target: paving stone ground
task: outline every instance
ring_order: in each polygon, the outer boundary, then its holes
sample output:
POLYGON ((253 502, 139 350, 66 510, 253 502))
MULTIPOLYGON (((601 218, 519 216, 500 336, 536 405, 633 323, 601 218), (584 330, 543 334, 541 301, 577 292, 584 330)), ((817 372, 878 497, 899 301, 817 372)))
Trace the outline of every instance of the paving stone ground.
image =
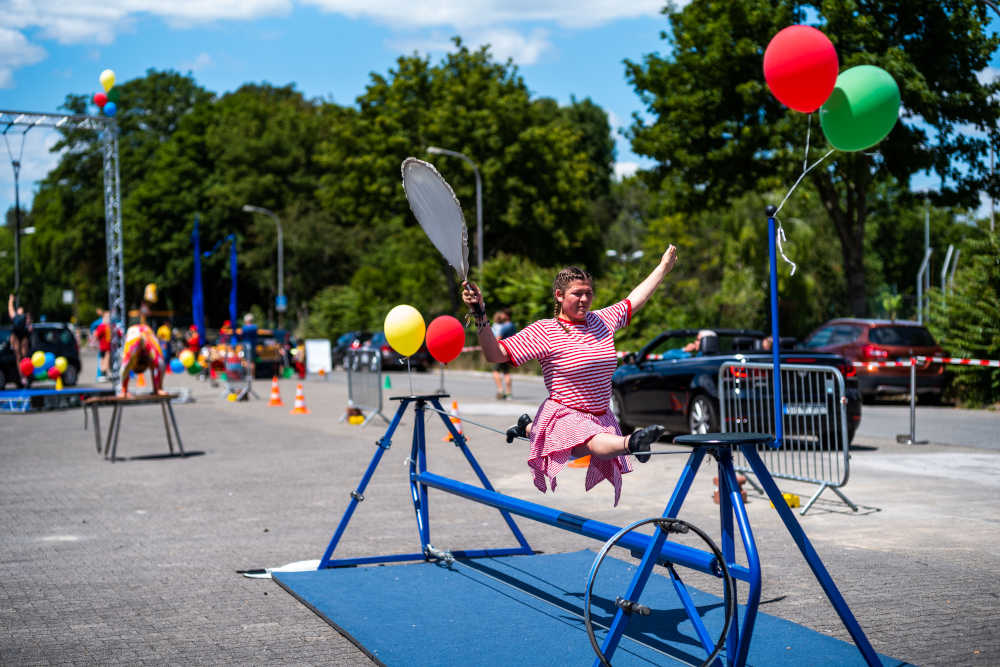
MULTIPOLYGON (((295 383, 282 381, 283 408, 267 408, 267 383, 256 385, 263 400, 230 404, 217 389, 186 377, 169 381, 192 389, 196 402, 174 406, 188 458, 169 458, 158 407, 129 407, 124 416, 118 453, 127 460, 111 463, 99 456, 80 410, 0 416, 0 665, 185 664, 365 665, 370 662, 355 646, 271 581, 245 578, 235 571, 320 558, 385 426, 377 420, 363 429, 341 421, 348 394, 343 376, 336 372, 327 380, 304 383, 310 415, 290 415, 295 383)), ((907 447, 888 441, 860 439, 853 453, 851 479, 845 491, 861 508, 853 513, 827 492, 801 522, 877 651, 920 665, 1000 665, 1000 556, 997 551, 1000 454, 952 446, 907 447)), ((509 447, 495 434, 466 424, 472 448, 498 490, 618 525, 660 513, 682 465, 682 457, 662 456, 627 476, 621 504, 613 509, 608 485, 584 494, 582 469, 563 472, 557 493, 541 495, 532 487, 521 449, 509 447)), ((748 510, 764 566, 763 610, 847 640, 847 635, 768 502, 751 492, 748 510)), ((337 552, 339 556, 415 551, 418 545, 405 475, 412 421, 405 418, 337 552)), ((493 510, 439 494, 431 495, 432 542, 443 548, 510 546, 510 538, 493 510)), ((590 540, 522 519, 520 525, 534 548, 550 553, 601 546, 590 540)), ((711 474, 701 473, 681 517, 709 529, 717 528, 711 474)), ((454 447, 440 442, 444 429, 430 420, 427 433, 435 472, 474 481, 454 447)), ((502 414, 465 415, 494 428, 506 428, 511 417, 502 414)), ((782 485, 807 497, 811 487, 782 485)), ((480 381, 492 399, 489 378, 480 381)))

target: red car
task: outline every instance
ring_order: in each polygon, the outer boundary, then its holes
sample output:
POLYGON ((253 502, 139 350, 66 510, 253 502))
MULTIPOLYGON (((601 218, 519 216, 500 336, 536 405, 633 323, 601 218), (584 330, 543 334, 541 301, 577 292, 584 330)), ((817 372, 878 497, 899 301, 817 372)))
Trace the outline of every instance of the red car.
MULTIPOLYGON (((906 360, 915 356, 936 357, 946 356, 925 326, 913 321, 848 318, 838 318, 825 323, 810 334, 803 343, 806 349, 838 354, 853 362, 860 362, 864 365, 856 365, 859 389, 863 399, 869 401, 879 395, 908 393, 910 389, 910 367, 882 367, 871 363, 906 360)), ((943 365, 926 361, 916 366, 916 392, 921 401, 935 403, 939 401, 950 377, 943 365)))

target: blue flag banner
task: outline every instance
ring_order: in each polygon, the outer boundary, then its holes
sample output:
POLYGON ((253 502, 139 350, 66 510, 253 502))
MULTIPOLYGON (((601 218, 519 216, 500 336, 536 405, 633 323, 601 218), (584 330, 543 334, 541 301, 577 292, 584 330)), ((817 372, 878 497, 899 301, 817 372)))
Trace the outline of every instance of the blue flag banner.
POLYGON ((229 307, 230 320, 233 333, 233 340, 236 340, 237 320, 237 241, 235 235, 230 235, 226 238, 230 241, 230 257, 231 283, 229 307))
POLYGON ((230 234, 216 243, 212 250, 204 252, 204 257, 209 257, 215 253, 224 242, 230 242, 230 260, 231 284, 229 306, 229 313, 231 326, 233 333, 233 338, 235 341, 235 332, 237 328, 237 241, 235 234, 230 234))
POLYGON ((192 236, 194 251, 194 272, 192 296, 192 303, 193 323, 196 327, 201 344, 204 345, 206 341, 205 334, 205 324, 201 265, 200 236, 198 226, 198 216, 195 214, 192 236))

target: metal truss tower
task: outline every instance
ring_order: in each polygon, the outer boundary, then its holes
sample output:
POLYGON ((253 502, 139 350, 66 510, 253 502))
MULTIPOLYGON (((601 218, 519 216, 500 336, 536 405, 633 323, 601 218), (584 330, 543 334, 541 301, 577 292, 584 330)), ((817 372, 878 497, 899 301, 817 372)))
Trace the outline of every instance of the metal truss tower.
MULTIPOLYGON (((119 155, 118 128, 113 119, 104 117, 11 111, 0 111, 0 134, 6 135, 14 128, 21 128, 22 139, 27 132, 36 127, 64 130, 93 130, 98 132, 102 149, 107 261, 108 307, 112 322, 126 323, 124 301, 124 280, 119 155)), ((117 387, 120 382, 120 358, 121 336, 116 327, 112 326, 109 370, 113 385, 117 387)), ((15 173, 20 165, 14 164, 15 173)))

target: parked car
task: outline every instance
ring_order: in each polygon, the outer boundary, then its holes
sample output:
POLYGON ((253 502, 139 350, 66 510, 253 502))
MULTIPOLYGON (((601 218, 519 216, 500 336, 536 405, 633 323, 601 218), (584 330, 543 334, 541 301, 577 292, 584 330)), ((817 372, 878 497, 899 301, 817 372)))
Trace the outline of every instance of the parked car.
MULTIPOLYGON (((912 321, 846 318, 838 318, 825 323, 814 331, 805 339, 803 347, 811 351, 839 354, 852 362, 880 362, 906 360, 913 356, 946 356, 942 349, 924 325, 912 321)), ((880 395, 908 393, 910 389, 910 369, 906 367, 883 367, 862 365, 856 367, 859 387, 864 400, 870 400, 880 395)), ((938 403, 950 379, 950 373, 946 372, 944 365, 927 361, 916 366, 916 392, 921 401, 938 403)))
MULTIPOLYGON (((32 324, 32 332, 30 340, 30 350, 33 354, 36 351, 51 352, 55 357, 64 356, 67 360, 67 368, 63 375, 64 386, 73 386, 77 383, 81 367, 78 343, 71 326, 65 323, 47 322, 37 322, 32 324)), ((0 328, 0 390, 9 383, 17 384, 19 373, 16 363, 14 352, 10 345, 10 326, 0 328)))
MULTIPOLYGON (((401 356, 389 345, 384 333, 380 331, 372 335, 370 339, 363 343, 361 347, 370 349, 379 350, 381 357, 382 370, 406 370, 406 358, 401 356)), ((427 371, 431 364, 431 358, 425 344, 422 344, 419 350, 410 357, 410 367, 414 370, 421 372, 427 371)))
POLYGON ((351 349, 358 349, 374 335, 370 332, 359 330, 344 333, 337 338, 332 347, 331 354, 331 361, 332 367, 343 366, 347 351, 351 349))
MULTIPOLYGON (((612 378, 612 409, 624 431, 652 424, 662 424, 669 433, 707 433, 720 431, 720 411, 718 389, 718 376, 722 363, 735 360, 757 363, 771 363, 772 354, 764 349, 765 333, 756 330, 714 329, 717 335, 702 339, 699 350, 690 355, 679 351, 699 333, 696 329, 665 330, 635 353, 626 354, 612 378)), ((832 354, 785 350, 783 341, 781 358, 783 366, 799 364, 836 367, 844 377, 847 402, 847 417, 848 443, 852 440, 861 420, 861 400, 854 377, 854 367, 843 357, 832 354)))

